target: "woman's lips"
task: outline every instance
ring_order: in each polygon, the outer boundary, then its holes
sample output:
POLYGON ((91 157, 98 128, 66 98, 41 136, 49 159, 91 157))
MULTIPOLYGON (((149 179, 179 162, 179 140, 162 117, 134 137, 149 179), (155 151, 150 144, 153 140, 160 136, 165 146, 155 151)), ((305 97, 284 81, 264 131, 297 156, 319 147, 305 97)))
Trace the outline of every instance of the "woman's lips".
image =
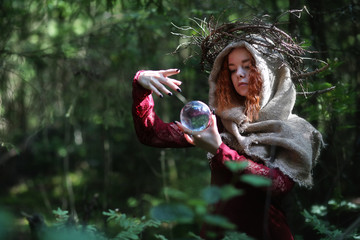
POLYGON ((244 86, 249 84, 245 82, 241 82, 237 85, 240 86, 244 86))

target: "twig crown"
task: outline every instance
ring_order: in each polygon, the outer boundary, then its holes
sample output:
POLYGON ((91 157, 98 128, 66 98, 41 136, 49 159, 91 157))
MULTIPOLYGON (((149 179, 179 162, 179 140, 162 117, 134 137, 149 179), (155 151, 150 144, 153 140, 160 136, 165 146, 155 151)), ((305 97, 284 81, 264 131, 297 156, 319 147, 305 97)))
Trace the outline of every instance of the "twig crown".
MULTIPOLYGON (((188 39, 188 41, 179 45, 175 51, 176 53, 183 47, 194 45, 201 49, 201 65, 203 70, 210 70, 217 56, 226 46, 232 42, 241 41, 245 41, 252 45, 261 53, 268 58, 280 61, 289 67, 292 75, 292 79, 298 83, 302 88, 302 83, 305 78, 323 71, 328 67, 327 63, 319 59, 306 57, 306 55, 311 54, 316 52, 306 49, 303 42, 299 43, 287 33, 279 28, 280 23, 278 22, 271 24, 266 21, 266 15, 261 18, 255 17, 249 20, 240 20, 219 24, 212 19, 208 22, 206 19, 202 20, 197 18, 191 19, 195 24, 195 27, 187 26, 182 27, 174 26, 181 31, 191 31, 192 35, 188 35, 181 33, 172 33, 183 38, 188 39), (323 66, 310 72, 305 66, 304 61, 320 62, 323 66)), ((291 14, 295 14, 299 17, 304 9, 300 10, 287 11, 291 14)))

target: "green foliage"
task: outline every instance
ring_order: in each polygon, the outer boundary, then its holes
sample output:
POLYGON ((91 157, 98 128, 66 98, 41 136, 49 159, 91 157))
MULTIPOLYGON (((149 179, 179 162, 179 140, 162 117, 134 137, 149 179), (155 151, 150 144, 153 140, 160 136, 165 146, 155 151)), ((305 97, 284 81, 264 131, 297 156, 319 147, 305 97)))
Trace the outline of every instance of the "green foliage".
MULTIPOLYGON (((107 223, 115 225, 117 232, 112 236, 93 225, 83 225, 71 219, 68 214, 68 211, 64 211, 59 208, 53 212, 57 220, 53 224, 48 226, 45 225, 41 228, 35 228, 31 231, 35 231, 39 239, 50 240, 64 240, 62 239, 77 240, 93 239, 102 240, 134 240, 141 239, 141 235, 145 230, 147 228, 157 228, 160 226, 160 222, 152 219, 148 220, 144 217, 140 218, 142 219, 128 217, 124 214, 120 213, 116 210, 109 210, 102 215, 107 216, 107 223)), ((157 237, 161 239, 160 235, 157 237)), ((162 239, 166 239, 163 236, 162 239)))
POLYGON ((239 161, 241 162, 235 161, 226 161, 225 164, 227 168, 233 172, 237 172, 243 170, 247 167, 247 162, 245 161, 239 161))
POLYGON ((206 188, 202 191, 202 196, 205 201, 209 204, 214 204, 221 200, 221 191, 220 187, 214 186, 210 186, 206 188))
POLYGON ((254 240, 254 239, 250 237, 243 233, 233 232, 227 232, 224 237, 223 240, 254 240))
MULTIPOLYGON (((205 222, 209 224, 225 228, 226 229, 233 229, 234 225, 230 223, 227 219, 221 216, 209 214, 206 209, 207 209, 209 204, 214 204, 221 200, 226 200, 239 195, 243 192, 229 185, 226 185, 222 187, 211 186, 204 188, 201 192, 201 199, 194 197, 181 197, 181 199, 178 198, 177 201, 182 201, 175 203, 172 202, 168 203, 162 203, 152 208, 150 212, 152 218, 156 219, 160 221, 165 222, 180 224, 184 224, 195 223, 195 221, 205 222)), ((175 196, 179 196, 178 192, 175 196)))
MULTIPOLYGON (((152 208, 150 212, 151 217, 160 221, 176 225, 195 224, 201 224, 205 223, 214 226, 220 227, 226 230, 233 230, 236 226, 223 216, 211 214, 208 212, 210 206, 219 202, 228 200, 234 197, 242 195, 243 191, 234 187, 233 185, 225 185, 220 187, 216 186, 210 186, 203 188, 200 192, 200 198, 196 196, 189 196, 183 193, 179 190, 175 191, 167 188, 166 191, 173 200, 169 202, 162 203, 152 208)), ((239 239, 251 239, 244 237, 247 235, 233 232, 225 239, 237 239, 233 236, 243 236, 244 238, 239 239)))
POLYGON ((307 223, 311 224, 314 228, 316 230, 317 230, 319 234, 327 236, 324 238, 321 239, 335 239, 341 236, 342 232, 336 228, 337 227, 331 225, 327 222, 320 219, 315 215, 311 215, 307 210, 304 210, 303 214, 307 223))
POLYGON ((88 227, 84 230, 81 230, 70 227, 66 227, 68 228, 64 228, 61 230, 51 230, 43 235, 43 239, 50 240, 62 240, 66 239, 71 240, 87 240, 85 239, 92 240, 108 240, 100 234, 96 232, 92 229, 88 227))
POLYGON ((154 228, 158 228, 160 226, 160 222, 152 219, 148 220, 144 217, 140 219, 127 217, 126 214, 120 213, 118 211, 110 210, 107 212, 103 212, 104 216, 108 216, 107 222, 112 222, 117 225, 120 229, 121 231, 112 239, 123 239, 125 240, 130 239, 128 240, 135 239, 140 239, 139 236, 145 229, 150 227, 154 228))
POLYGON ((210 204, 214 204, 221 200, 225 201, 237 196, 243 195, 243 191, 240 189, 236 188, 232 185, 224 185, 220 187, 216 186, 211 186, 207 187, 202 190, 202 197, 205 201, 206 203, 210 204))
POLYGON ((98 239, 99 240, 107 240, 110 238, 106 238, 104 233, 100 232, 95 226, 91 225, 81 225, 76 222, 68 215, 68 211, 64 211, 59 208, 53 211, 56 220, 53 224, 48 226, 44 225, 40 228, 39 226, 30 230, 37 235, 39 239, 50 240, 61 240, 65 239, 74 240, 83 240, 87 239, 92 240, 98 239))
POLYGON ((271 186, 271 180, 262 176, 249 174, 243 174, 242 176, 241 174, 240 180, 253 186, 258 187, 266 187, 271 186))
MULTIPOLYGON (((266 187, 271 186, 271 181, 270 179, 259 175, 247 174, 241 174, 239 180, 243 182, 251 185, 255 187, 266 187)), ((247 167, 248 163, 245 161, 238 162, 234 161, 227 161, 225 164, 227 168, 231 171, 235 173, 239 172, 243 170, 247 167)), ((230 189, 228 189, 231 191, 234 191, 230 189)))
POLYGON ((219 227, 226 229, 234 229, 237 227, 227 219, 225 217, 218 215, 217 215, 208 214, 204 216, 204 222, 206 222, 208 224, 219 227))
POLYGON ((237 196, 243 195, 244 193, 242 189, 239 189, 235 187, 232 185, 223 185, 221 188, 221 200, 225 201, 237 196))
POLYGON ((186 223, 190 223, 193 221, 194 215, 193 211, 187 206, 183 204, 171 203, 164 203, 159 205, 152 208, 150 212, 151 216, 156 219, 160 221, 171 222, 186 223))
POLYGON ((55 215, 57 225, 60 227, 63 227, 69 219, 68 211, 60 209, 59 207, 57 210, 53 210, 53 214, 55 215))
POLYGON ((325 219, 331 217, 331 215, 337 215, 347 213, 355 212, 359 212, 360 208, 359 206, 353 203, 343 200, 339 202, 334 200, 330 200, 327 205, 313 205, 310 212, 306 210, 303 211, 302 214, 305 218, 306 223, 307 223, 313 227, 321 237, 321 239, 325 240, 336 239, 359 239, 360 233, 356 231, 360 225, 360 218, 358 218, 358 214, 355 214, 356 217, 354 223, 347 228, 346 229, 342 229, 332 224, 325 219))

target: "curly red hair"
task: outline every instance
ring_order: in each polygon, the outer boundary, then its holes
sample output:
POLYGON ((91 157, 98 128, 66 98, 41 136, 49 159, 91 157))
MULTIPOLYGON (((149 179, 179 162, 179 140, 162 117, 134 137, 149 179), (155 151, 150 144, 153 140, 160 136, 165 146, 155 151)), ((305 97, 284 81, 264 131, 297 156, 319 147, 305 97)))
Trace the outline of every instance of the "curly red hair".
POLYGON ((228 66, 228 57, 226 57, 222 65, 217 81, 217 86, 215 92, 216 104, 216 108, 221 111, 234 107, 241 105, 245 107, 244 111, 246 115, 250 122, 257 120, 259 115, 260 107, 260 92, 262 88, 262 84, 263 82, 260 74, 255 65, 255 60, 251 54, 251 64, 249 74, 249 84, 248 93, 246 97, 239 95, 236 91, 232 83, 230 73, 228 66))

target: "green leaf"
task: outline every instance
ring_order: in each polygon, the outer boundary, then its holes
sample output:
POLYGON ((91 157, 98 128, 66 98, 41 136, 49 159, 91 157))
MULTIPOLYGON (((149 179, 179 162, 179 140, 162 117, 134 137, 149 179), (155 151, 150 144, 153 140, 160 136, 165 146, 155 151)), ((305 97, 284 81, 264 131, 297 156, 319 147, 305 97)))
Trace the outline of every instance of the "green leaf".
POLYGON ((237 196, 239 196, 243 194, 243 190, 238 189, 232 185, 226 185, 221 188, 221 199, 223 200, 227 200, 237 196))
POLYGON ((222 193, 221 189, 219 187, 215 186, 207 186, 202 192, 202 196, 205 201, 209 204, 213 204, 217 202, 221 199, 222 193))
POLYGON ((156 234, 153 236, 157 239, 164 240, 169 240, 167 238, 162 235, 158 234, 156 234))
POLYGON ((187 195, 183 192, 179 190, 173 188, 167 187, 164 190, 164 192, 170 197, 175 198, 173 199, 183 200, 188 198, 187 195))
POLYGON ((189 232, 189 237, 190 235, 191 239, 196 240, 202 240, 204 239, 192 232, 189 232))
POLYGON ((231 231, 232 232, 228 232, 224 235, 226 236, 221 240, 254 240, 254 238, 250 237, 244 233, 242 233, 231 231))
POLYGON ((117 235, 115 238, 115 239, 124 240, 138 240, 139 238, 139 236, 138 235, 131 232, 122 232, 118 234, 117 235))
POLYGON ((193 221, 194 215, 193 211, 190 208, 183 204, 177 203, 164 203, 152 208, 150 212, 151 217, 160 221, 170 222, 189 223, 193 221))
POLYGON ((204 221, 209 224, 212 225, 228 229, 235 229, 236 227, 237 226, 232 223, 226 218, 222 216, 218 215, 207 214, 204 218, 204 221))
POLYGON ((245 161, 238 162, 234 161, 228 161, 226 162, 225 163, 225 164, 228 168, 230 171, 235 172, 241 171, 245 169, 247 167, 248 163, 245 161))
POLYGON ((256 187, 266 187, 271 186, 272 183, 271 180, 265 177, 257 175, 249 174, 242 174, 240 178, 241 181, 249 184, 256 187))
POLYGON ((68 211, 64 210, 63 210, 60 208, 56 209, 58 210, 54 210, 52 211, 54 215, 61 216, 67 215, 68 213, 68 211))

